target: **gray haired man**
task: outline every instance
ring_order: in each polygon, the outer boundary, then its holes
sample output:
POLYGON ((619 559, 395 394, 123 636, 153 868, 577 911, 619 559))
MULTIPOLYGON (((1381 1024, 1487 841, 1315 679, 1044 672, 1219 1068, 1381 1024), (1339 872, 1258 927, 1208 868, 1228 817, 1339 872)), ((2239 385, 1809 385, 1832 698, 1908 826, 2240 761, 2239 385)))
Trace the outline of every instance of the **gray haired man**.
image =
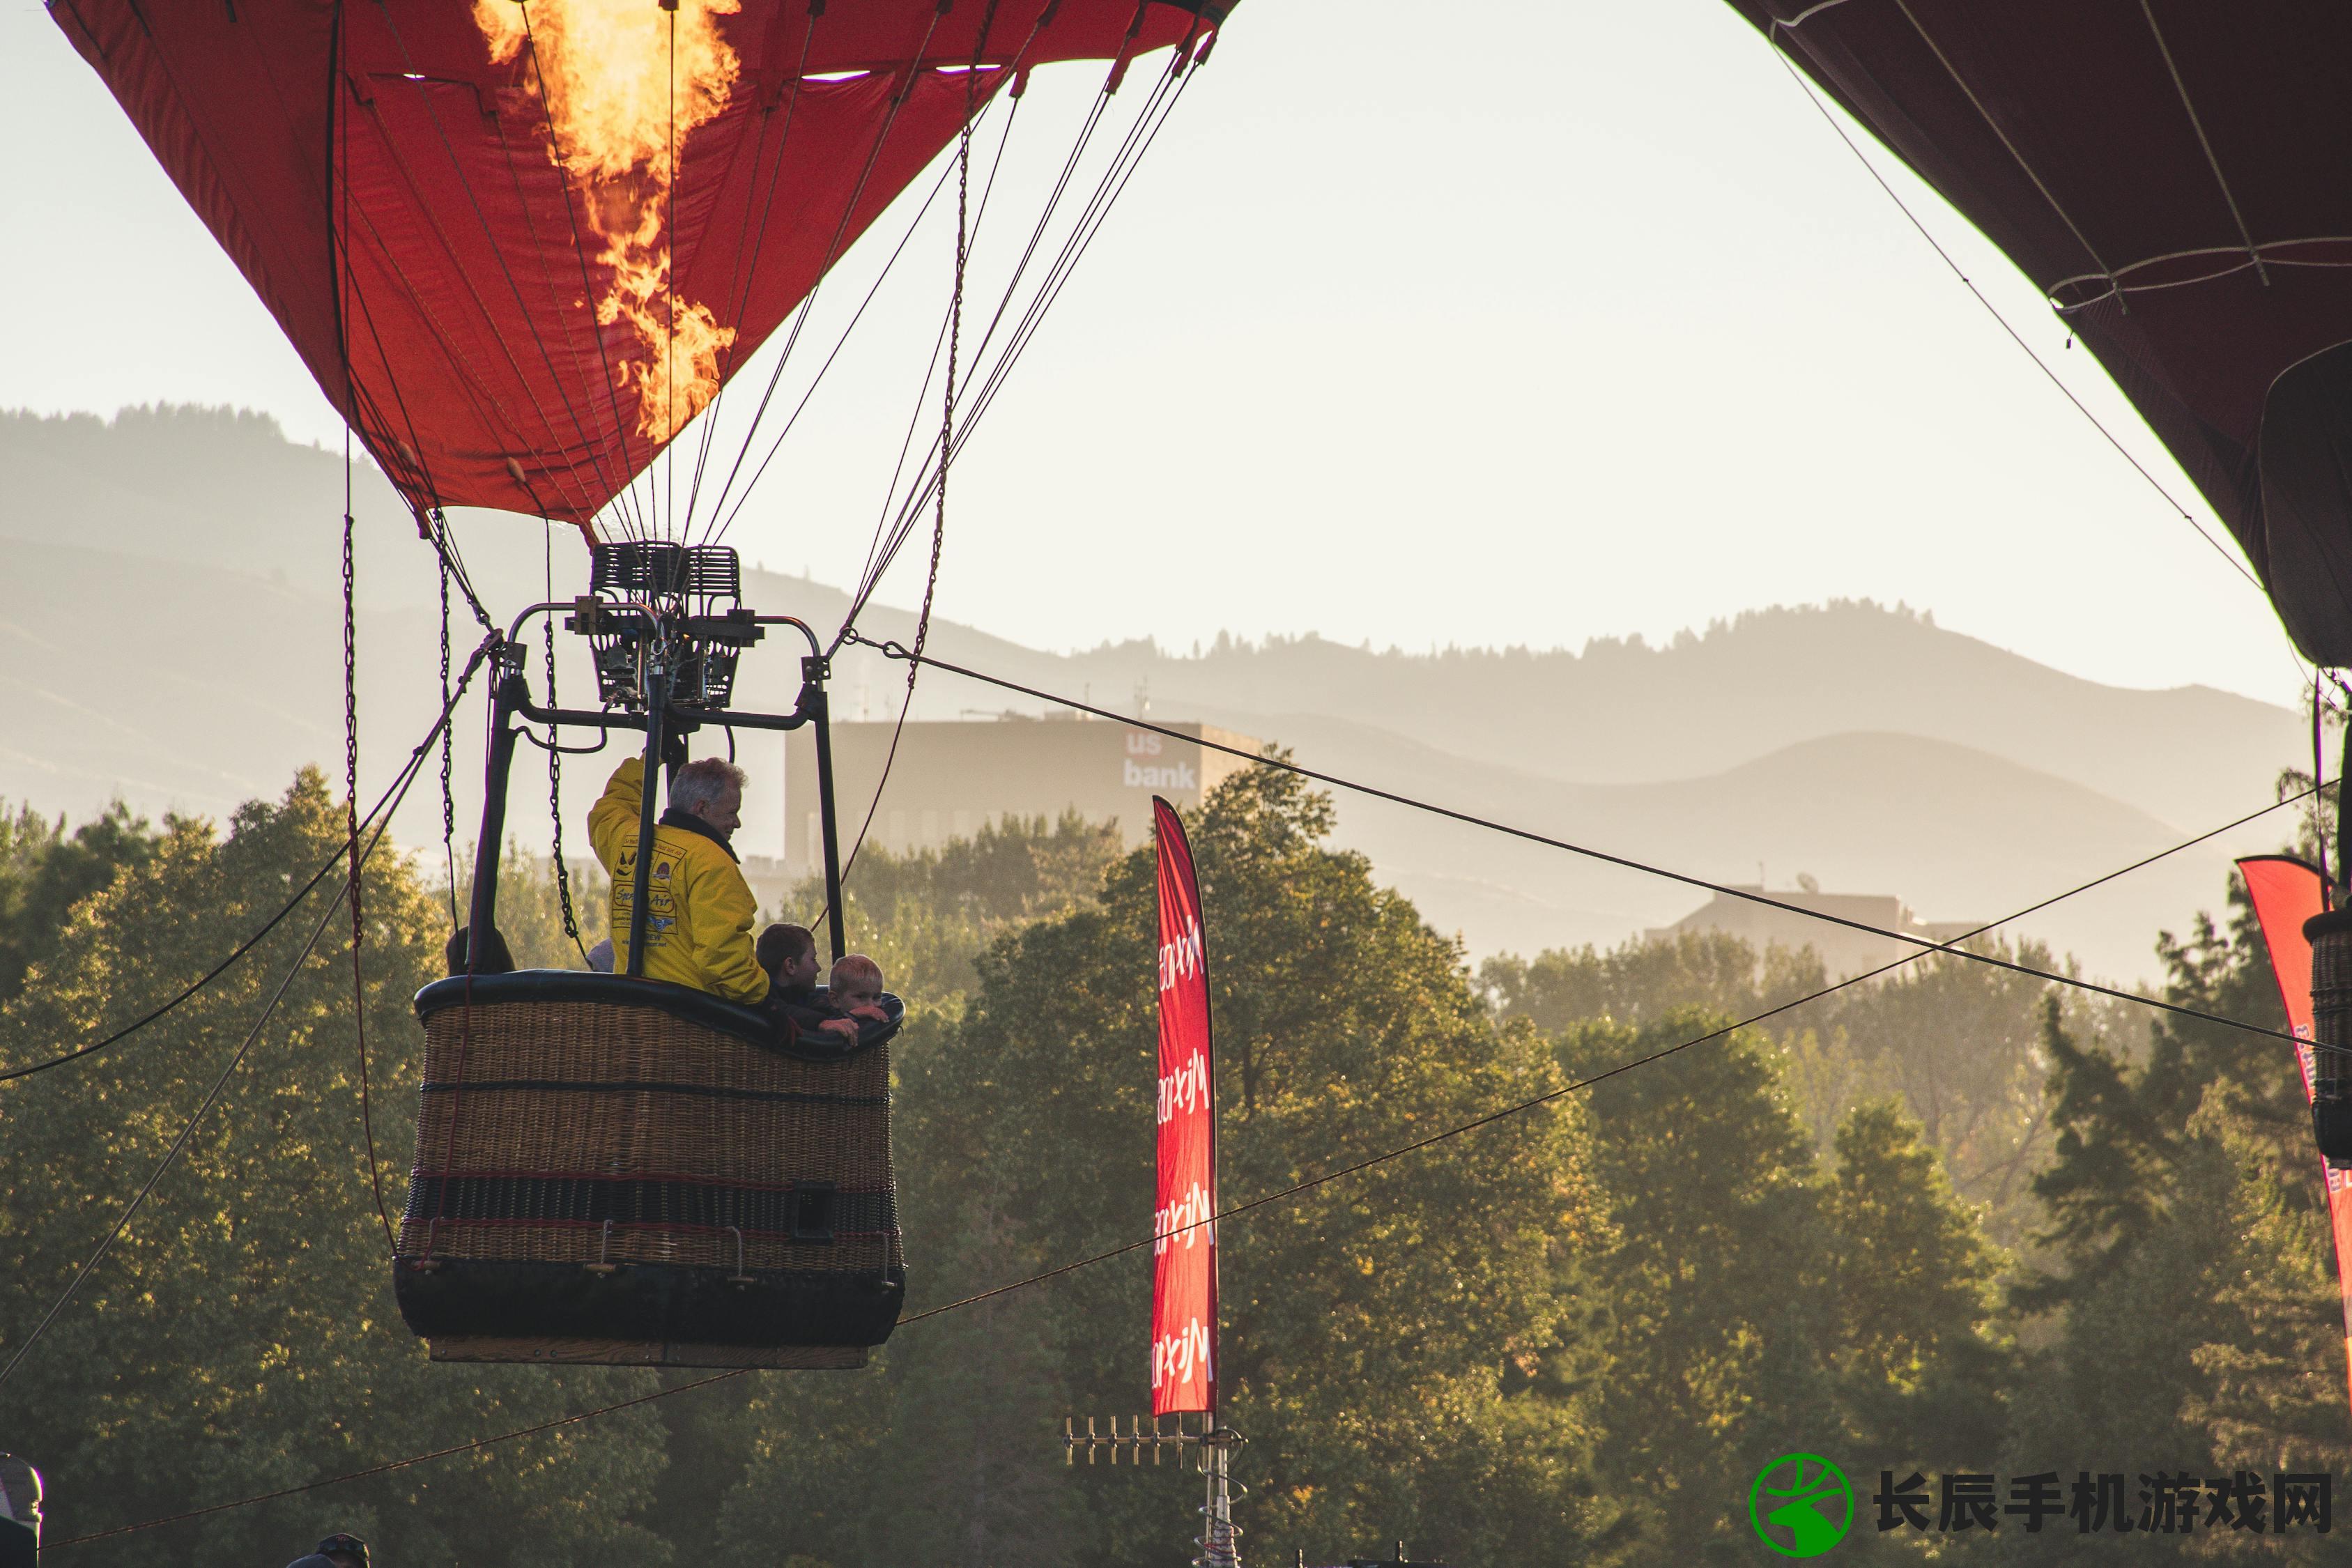
MULTIPOLYGON (((751 929, 758 908, 729 840, 739 824, 745 774, 731 763, 714 758, 693 761, 678 770, 655 834, 648 885, 644 977, 691 986, 742 1005, 758 1005, 768 996, 771 978, 757 960, 751 929)), ((637 866, 638 833, 644 783, 642 761, 633 757, 620 764, 589 815, 589 831, 596 854, 611 878, 611 921, 616 970, 627 971, 637 866)))

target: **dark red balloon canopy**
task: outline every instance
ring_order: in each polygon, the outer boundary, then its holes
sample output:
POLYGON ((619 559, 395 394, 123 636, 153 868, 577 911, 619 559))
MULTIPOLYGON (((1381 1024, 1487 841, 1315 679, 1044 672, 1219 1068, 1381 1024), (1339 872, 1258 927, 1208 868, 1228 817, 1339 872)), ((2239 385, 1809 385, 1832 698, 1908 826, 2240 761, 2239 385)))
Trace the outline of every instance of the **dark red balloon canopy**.
POLYGON ((1729 3, 2010 256, 2098 357, 2241 542, 2296 642, 2319 663, 2352 665, 2352 6, 2307 0, 1733 0, 1729 3))
MULTIPOLYGON (((463 0, 52 0, 54 17, 104 80, 179 188, 257 292, 322 387, 414 507, 471 504, 585 523, 660 450, 615 375, 639 348, 627 322, 597 321, 611 274, 563 165, 527 53, 499 64, 463 0)), ((721 371, 746 361, 865 227, 958 133, 967 114, 1032 66, 1069 59, 1114 59, 1205 38, 1228 7, 1213 0, 749 0, 717 26, 740 66, 725 106, 682 138, 667 230, 678 296, 704 304, 735 337, 721 371)))

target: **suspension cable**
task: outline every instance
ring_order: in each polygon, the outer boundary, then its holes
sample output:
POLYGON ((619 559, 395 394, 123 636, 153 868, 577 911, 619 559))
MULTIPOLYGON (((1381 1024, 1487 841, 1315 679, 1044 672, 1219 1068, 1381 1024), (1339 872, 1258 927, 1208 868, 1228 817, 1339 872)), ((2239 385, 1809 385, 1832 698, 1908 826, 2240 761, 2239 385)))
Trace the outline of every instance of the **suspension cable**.
MULTIPOLYGON (((814 397, 913 237, 936 198, 944 188, 951 165, 943 167, 865 295, 758 464, 734 497, 736 504, 723 521, 718 521, 719 510, 727 500, 737 473, 730 471, 726 486, 720 489, 705 525, 717 522, 704 542, 713 543, 724 536, 814 397)), ((745 435, 743 447, 736 459, 737 469, 747 454, 765 408, 764 404, 745 435)), ((805 315, 797 315, 782 353, 789 357, 805 323, 805 315)), ((814 289, 798 309, 804 313, 813 308, 816 292, 814 289)), ((783 364, 780 362, 774 380, 780 379, 783 364)))
MULTIPOLYGON (((751 280, 757 272, 792 137, 819 17, 823 15, 823 0, 811 0, 803 26, 798 61, 793 71, 790 89, 756 226, 748 222, 739 225, 732 272, 736 283, 725 321, 740 323, 751 291, 751 280), (747 236, 751 241, 748 265, 743 253, 747 236)), ((716 442, 721 404, 736 365, 736 339, 731 336, 720 351, 719 387, 703 411, 687 508, 688 523, 694 516, 709 458, 716 442)), ((752 173, 746 184, 746 219, 754 193, 760 192, 760 156, 756 154, 752 173)))
POLYGON ((2060 377, 1982 292, 1958 262, 1913 212, 1813 90, 1783 49, 1768 37, 1767 44, 1803 95, 1884 192, 1966 289, 2058 390, 2178 516, 2187 522, 2239 575, 2261 592, 2263 588, 2244 562, 2224 546, 2123 443, 2060 377))
MULTIPOLYGON (((990 406, 1037 331, 1181 98, 1191 79, 1184 72, 1185 50, 1173 52, 1170 64, 1117 150, 1008 339, 972 398, 956 443, 959 449, 990 406)), ((939 479, 936 464, 928 468, 905 501, 896 524, 869 553, 869 566, 853 596, 844 627, 853 625, 908 538, 939 479)), ((974 359, 985 353, 1028 265, 1026 254, 974 359)))
MULTIPOLYGON (((454 731, 446 725, 441 733, 439 768, 442 842, 445 855, 445 870, 452 931, 460 923, 454 858, 455 808, 453 786, 454 731)), ((439 672, 444 713, 451 707, 450 669, 451 666, 450 621, 450 573, 445 557, 439 563, 440 604, 439 672)))
MULTIPOLYGON (((980 61, 1000 0, 988 0, 967 79, 967 100, 955 165, 958 176, 957 224, 952 287, 946 330, 947 358, 938 453, 940 475, 929 575, 918 618, 915 639, 918 650, 926 643, 934 604, 947 516, 946 470, 954 448, 958 352, 971 242, 968 222, 970 165, 980 61)), ((911 706, 920 666, 919 660, 909 662, 905 693, 886 758, 866 816, 843 867, 840 880, 845 882, 855 866, 887 787, 911 706)), ((811 929, 831 915, 829 902, 811 929)))
MULTIPOLYGON (((808 293, 803 298, 791 330, 725 479, 712 505, 713 517, 724 506, 754 441, 762 420, 809 317, 809 312, 831 267, 840 255, 849 226, 881 153, 906 103, 913 97, 914 79, 912 72, 893 94, 890 105, 835 227, 808 293)), ((918 46, 908 58, 919 62, 946 9, 933 10, 918 46)))

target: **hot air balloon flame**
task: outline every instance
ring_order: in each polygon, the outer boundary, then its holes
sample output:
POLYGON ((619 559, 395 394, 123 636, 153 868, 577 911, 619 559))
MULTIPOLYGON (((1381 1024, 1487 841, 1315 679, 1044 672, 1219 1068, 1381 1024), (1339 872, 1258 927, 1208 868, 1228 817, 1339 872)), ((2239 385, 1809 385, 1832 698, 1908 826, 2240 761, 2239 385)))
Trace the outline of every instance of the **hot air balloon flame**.
POLYGON ((719 356, 736 338, 707 305, 672 295, 672 255, 665 228, 678 149, 690 132, 723 112, 740 71, 739 58, 719 35, 717 17, 739 12, 741 0, 679 0, 674 13, 648 0, 535 0, 527 12, 512 0, 475 0, 473 15, 498 63, 508 63, 534 48, 533 89, 541 93, 555 141, 550 151, 582 193, 584 220, 603 246, 597 258, 611 279, 594 308, 600 326, 625 321, 644 351, 616 364, 615 381, 638 398, 638 433, 658 445, 715 397, 720 384, 719 356))

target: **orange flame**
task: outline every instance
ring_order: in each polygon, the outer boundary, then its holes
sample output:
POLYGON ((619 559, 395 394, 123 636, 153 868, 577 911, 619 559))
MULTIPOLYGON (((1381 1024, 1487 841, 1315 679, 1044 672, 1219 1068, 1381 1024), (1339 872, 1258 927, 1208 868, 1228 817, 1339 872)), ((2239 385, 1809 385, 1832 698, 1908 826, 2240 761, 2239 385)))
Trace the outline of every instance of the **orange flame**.
POLYGON ((653 0, 539 0, 528 10, 515 0, 475 0, 473 16, 499 64, 536 48, 532 86, 543 95, 557 144, 551 150, 583 194, 586 221, 604 246, 599 257, 613 279, 595 308, 600 325, 626 320, 646 352, 617 365, 615 381, 639 399, 638 434, 663 443, 715 396, 719 387, 719 357, 737 335, 707 305, 671 295, 671 250, 663 228, 676 172, 676 151, 689 132, 724 110, 740 73, 740 59, 720 36, 716 17, 739 12, 741 0, 678 0, 675 13, 653 0))

